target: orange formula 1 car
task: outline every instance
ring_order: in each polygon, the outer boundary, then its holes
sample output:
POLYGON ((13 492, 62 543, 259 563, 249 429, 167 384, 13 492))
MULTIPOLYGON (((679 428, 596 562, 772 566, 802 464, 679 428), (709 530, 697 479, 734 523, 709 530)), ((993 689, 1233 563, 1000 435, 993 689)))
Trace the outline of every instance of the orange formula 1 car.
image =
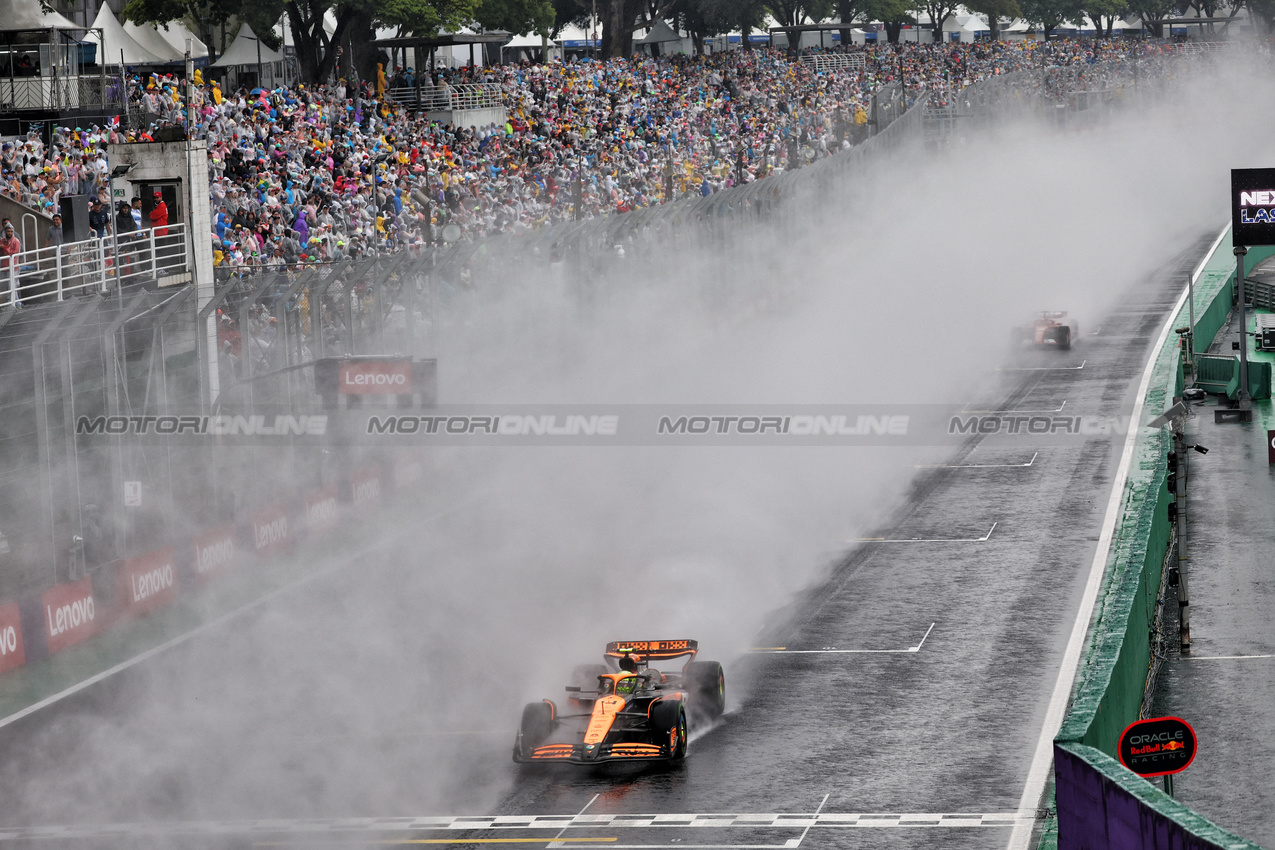
POLYGON ((1014 328, 1011 341, 1016 345, 1022 346, 1029 343, 1036 347, 1056 347, 1062 350, 1069 350, 1073 342, 1079 335, 1079 324, 1064 311, 1045 311, 1038 314, 1032 324, 1014 328))
POLYGON ((520 763, 564 763, 590 765, 611 762, 678 761, 686 756, 690 723, 710 722, 720 716, 725 706, 724 672, 719 662, 694 660, 699 648, 694 640, 612 642, 607 645, 604 657, 607 664, 578 667, 562 708, 548 699, 526 705, 513 750, 513 760, 520 763))

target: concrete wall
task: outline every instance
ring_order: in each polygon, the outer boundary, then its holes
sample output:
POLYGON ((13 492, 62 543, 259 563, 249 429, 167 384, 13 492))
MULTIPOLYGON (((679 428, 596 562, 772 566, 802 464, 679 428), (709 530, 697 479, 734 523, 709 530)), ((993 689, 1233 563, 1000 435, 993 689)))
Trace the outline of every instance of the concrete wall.
POLYGON ((461 127, 486 127, 492 123, 501 128, 507 120, 506 112, 504 107, 496 108, 432 111, 427 113, 429 120, 461 127))

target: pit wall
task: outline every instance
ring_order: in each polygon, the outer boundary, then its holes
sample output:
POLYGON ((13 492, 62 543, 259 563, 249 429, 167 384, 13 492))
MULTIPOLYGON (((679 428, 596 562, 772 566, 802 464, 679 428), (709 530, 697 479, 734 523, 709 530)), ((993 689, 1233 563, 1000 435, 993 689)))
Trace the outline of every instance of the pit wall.
MULTIPOLYGON (((1117 760, 1117 741, 1125 726, 1139 718, 1149 668, 1161 571, 1172 541, 1172 527, 1168 520, 1167 455, 1171 442, 1166 429, 1139 428, 1113 546, 1066 717, 1054 742, 1056 825, 1046 829, 1040 846, 1069 850, 1116 848, 1120 850, 1259 850, 1258 845, 1228 833, 1163 793, 1158 786, 1124 768, 1117 760)), ((1235 283, 1235 266, 1229 229, 1208 257, 1195 284, 1196 352, 1206 351, 1231 308, 1235 283)), ((1156 357, 1144 407, 1148 420, 1168 408, 1183 386, 1178 336, 1171 333, 1156 357)), ((1246 270, 1275 252, 1271 248, 1249 251, 1246 270)), ((1174 327, 1186 325, 1189 315, 1185 303, 1174 327)))

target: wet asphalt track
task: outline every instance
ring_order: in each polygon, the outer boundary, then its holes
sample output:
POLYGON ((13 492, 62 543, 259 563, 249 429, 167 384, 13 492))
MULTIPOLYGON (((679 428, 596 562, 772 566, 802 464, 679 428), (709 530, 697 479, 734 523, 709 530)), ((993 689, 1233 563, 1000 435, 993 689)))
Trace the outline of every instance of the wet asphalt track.
MULTIPOLYGON (((1032 756, 1096 542, 1120 446, 1116 436, 1046 441, 1021 436, 968 442, 941 467, 921 470, 905 509, 873 535, 887 542, 858 542, 823 585, 772 618, 756 645, 778 651, 756 652, 726 671, 734 705, 717 727, 694 734, 690 760, 674 769, 519 770, 508 763, 513 727, 461 740, 440 738, 373 744, 334 737, 320 741, 333 771, 379 759, 400 784, 431 783, 444 789, 402 810, 386 811, 371 788, 338 811, 246 805, 209 812, 189 791, 211 767, 199 750, 177 770, 123 782, 150 793, 112 802, 110 787, 84 790, 99 797, 97 821, 287 819, 257 830, 217 826, 215 835, 184 835, 160 824, 152 836, 89 830, 81 836, 4 832, 10 846, 135 847, 377 846, 413 841, 572 847, 980 848, 1005 847, 1032 756), (429 815, 584 816, 570 821, 471 821, 464 830, 394 820, 325 822, 321 818, 412 817, 429 815), (498 792, 483 800, 467 796, 467 786, 496 777, 498 792), (656 821, 639 815, 684 815, 656 821)), ((1027 351, 986 372, 986 392, 968 404, 971 410, 1046 411, 1110 415, 1128 413, 1149 345, 1209 240, 1203 238, 1146 280, 1132 285, 1117 310, 1083 333, 1073 351, 1027 351)), ((60 718, 128 727, 118 713, 136 676, 162 694, 165 665, 183 665, 184 648, 145 671, 134 671, 0 731, 0 746, 26 782, 55 787, 78 779, 47 735, 60 718)), ((48 821, 0 799, 0 825, 10 829, 48 821)), ((145 774, 144 758, 126 769, 145 774)), ((83 821, 70 812, 60 823, 83 821)), ((252 618, 234 630, 253 630, 252 618)))

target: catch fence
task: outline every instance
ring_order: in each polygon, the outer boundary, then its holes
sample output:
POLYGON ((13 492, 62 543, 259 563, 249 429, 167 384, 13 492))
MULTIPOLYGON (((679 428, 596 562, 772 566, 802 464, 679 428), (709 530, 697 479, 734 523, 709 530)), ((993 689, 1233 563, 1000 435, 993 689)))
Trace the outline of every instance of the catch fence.
MULTIPOLYGON (((780 220, 818 228, 826 199, 848 195, 863 176, 893 156, 914 153, 925 143, 924 112, 929 93, 893 85, 879 90, 869 110, 872 134, 860 144, 824 157, 808 146, 783 173, 709 194, 693 194, 619 215, 603 215, 475 241, 433 242, 421 248, 336 264, 302 264, 282 270, 237 270, 199 304, 193 286, 156 287, 168 268, 185 275, 185 234, 178 224, 169 228, 174 250, 148 230, 116 249, 101 242, 22 257, 8 273, 26 307, 0 309, 0 371, 11 394, 0 399, 0 495, 0 528, 11 549, 0 557, 0 599, 70 577, 175 537, 190 516, 232 517, 277 499, 283 482, 320 485, 343 477, 333 465, 360 463, 357 448, 348 457, 285 439, 278 448, 208 446, 181 449, 77 434, 79 416, 157 416, 199 411, 202 415, 245 414, 272 402, 290 414, 322 409, 314 384, 314 363, 322 358, 370 354, 422 359, 436 355, 441 328, 466 310, 479 309, 531 265, 550 266, 581 293, 598 289, 596 269, 618 257, 658 257, 679 246, 743 256, 763 250, 756 231, 780 220), (141 505, 123 504, 124 482, 135 482, 141 505), (38 498, 17 497, 38 480, 38 498), (51 266, 62 285, 48 290, 51 266)), ((1046 109, 1042 73, 999 77, 965 89, 961 106, 971 117, 1046 109)), ((1110 80, 1076 74, 1077 85, 1110 80)), ((494 97, 490 89, 479 89, 475 97, 494 97)))

